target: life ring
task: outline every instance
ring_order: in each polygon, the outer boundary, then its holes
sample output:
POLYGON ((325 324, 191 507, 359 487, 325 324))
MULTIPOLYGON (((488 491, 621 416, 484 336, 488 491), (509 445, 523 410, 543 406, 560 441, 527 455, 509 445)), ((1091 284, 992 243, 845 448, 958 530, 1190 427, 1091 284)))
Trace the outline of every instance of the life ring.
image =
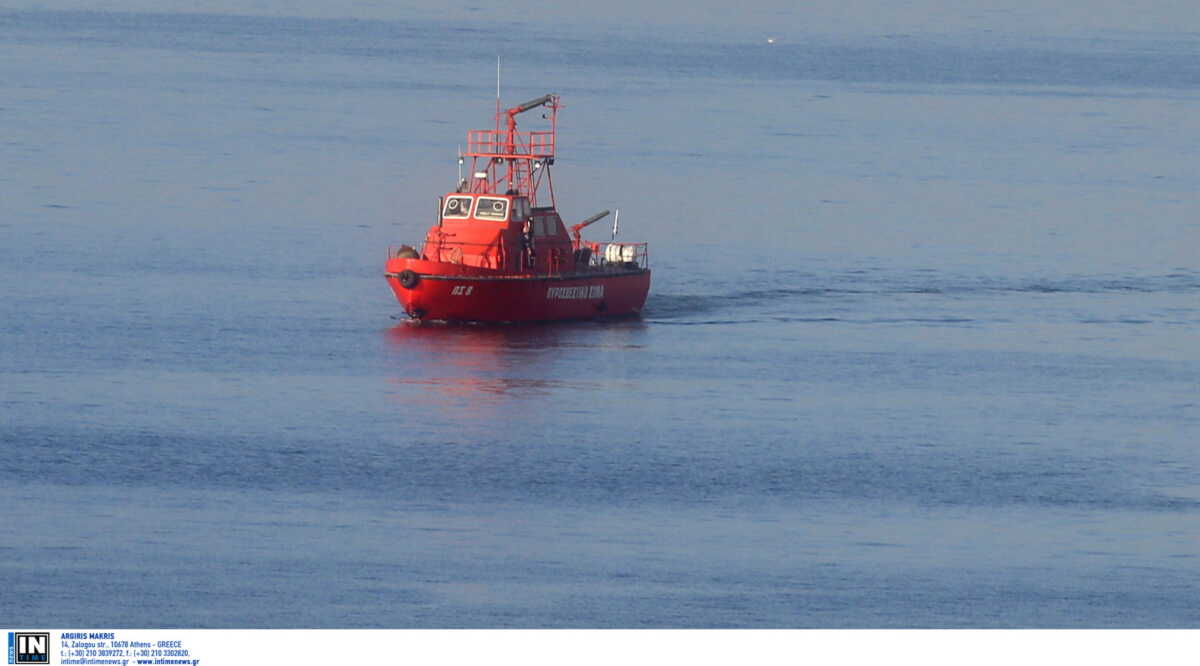
POLYGON ((418 276, 413 270, 405 269, 399 273, 398 278, 399 283, 406 289, 411 289, 415 287, 419 280, 418 276))

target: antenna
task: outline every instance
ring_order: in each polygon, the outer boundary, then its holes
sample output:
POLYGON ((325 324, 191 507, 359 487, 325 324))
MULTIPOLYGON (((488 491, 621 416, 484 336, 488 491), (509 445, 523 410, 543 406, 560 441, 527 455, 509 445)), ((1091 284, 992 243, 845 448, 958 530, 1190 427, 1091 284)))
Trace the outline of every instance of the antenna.
POLYGON ((615 240, 619 230, 619 209, 616 209, 614 216, 614 220, 612 232, 612 239, 615 240))
POLYGON ((501 109, 501 56, 497 54, 496 73, 496 103, 497 125, 498 128, 499 116, 501 109))

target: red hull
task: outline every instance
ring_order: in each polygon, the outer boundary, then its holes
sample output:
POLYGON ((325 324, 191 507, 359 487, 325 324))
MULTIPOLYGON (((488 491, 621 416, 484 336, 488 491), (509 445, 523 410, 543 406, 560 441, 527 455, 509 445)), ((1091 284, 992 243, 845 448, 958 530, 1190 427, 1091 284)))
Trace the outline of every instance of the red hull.
POLYGON ((390 259, 387 264, 386 279, 408 315, 423 321, 486 322, 528 322, 627 316, 639 314, 644 306, 650 284, 650 269, 588 271, 559 275, 509 274, 417 259, 390 259))

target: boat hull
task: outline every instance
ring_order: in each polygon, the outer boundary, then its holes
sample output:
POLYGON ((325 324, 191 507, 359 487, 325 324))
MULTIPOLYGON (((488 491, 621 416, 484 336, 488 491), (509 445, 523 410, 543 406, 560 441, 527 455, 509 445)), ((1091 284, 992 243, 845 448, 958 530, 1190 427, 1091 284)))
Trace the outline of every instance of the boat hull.
POLYGON ((412 259, 392 259, 388 264, 385 278, 409 317, 424 321, 472 322, 526 322, 632 316, 641 313, 649 290, 651 271, 647 268, 594 270, 558 275, 513 275, 453 264, 412 259))

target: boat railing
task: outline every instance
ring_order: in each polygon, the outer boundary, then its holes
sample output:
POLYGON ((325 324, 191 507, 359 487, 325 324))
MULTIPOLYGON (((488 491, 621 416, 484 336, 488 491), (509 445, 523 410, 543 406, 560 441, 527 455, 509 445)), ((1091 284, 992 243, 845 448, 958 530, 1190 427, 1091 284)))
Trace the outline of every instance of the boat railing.
POLYGON ((506 263, 507 251, 502 237, 491 243, 476 243, 447 240, 443 237, 426 243, 423 250, 414 250, 413 246, 403 245, 398 247, 388 246, 388 259, 410 258, 495 269, 503 267, 506 263))
MULTIPOLYGON (((551 274, 560 274, 571 270, 571 265, 577 270, 602 270, 606 271, 639 269, 643 270, 649 268, 649 248, 646 242, 631 243, 623 242, 587 242, 583 251, 587 252, 587 256, 580 256, 579 252, 572 253, 569 248, 551 247, 535 250, 540 254, 545 254, 541 268, 551 274)), ((388 259, 412 258, 494 269, 509 267, 508 250, 502 236, 494 243, 475 243, 452 240, 442 236, 426 243, 421 251, 409 245, 388 246, 388 259)))
POLYGON ((511 133, 501 130, 472 130, 468 132, 467 156, 489 156, 519 158, 547 158, 555 156, 555 137, 553 132, 549 131, 515 132, 511 133))

